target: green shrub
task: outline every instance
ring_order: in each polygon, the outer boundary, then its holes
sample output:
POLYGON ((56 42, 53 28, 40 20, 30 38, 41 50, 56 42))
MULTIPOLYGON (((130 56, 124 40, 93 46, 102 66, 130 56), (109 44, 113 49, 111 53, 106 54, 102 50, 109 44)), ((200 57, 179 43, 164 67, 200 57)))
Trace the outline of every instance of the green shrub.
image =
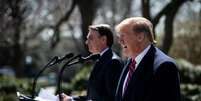
POLYGON ((85 65, 78 73, 72 80, 72 83, 73 87, 71 87, 75 90, 82 90, 86 89, 88 80, 91 70, 90 66, 91 68, 91 65, 85 65))
POLYGON ((184 83, 188 83, 197 84, 201 85, 201 67, 197 66, 195 66, 189 62, 183 59, 178 59, 177 62, 178 67, 180 74, 181 82, 184 83))
POLYGON ((18 91, 29 94, 31 89, 31 87, 29 81, 30 80, 17 79, 14 77, 5 76, 1 76, 0 79, 0 83, 1 81, 0 86, 0 101, 16 101, 17 99, 17 97, 16 92, 18 91))
POLYGON ((72 93, 72 91, 77 93, 75 94, 79 94, 82 92, 80 91, 85 91, 87 87, 87 84, 90 73, 92 68, 91 68, 92 66, 88 64, 86 65, 84 65, 84 68, 83 66, 79 72, 78 70, 78 72, 75 76, 71 81, 70 83, 64 83, 62 84, 62 88, 65 93, 70 94, 72 93))
POLYGON ((183 101, 201 101, 201 67, 197 66, 194 65, 187 61, 183 59, 178 59, 177 62, 178 68, 180 73, 181 83, 182 83, 180 87, 181 87, 181 90, 183 101))
POLYGON ((4 94, 0 93, 1 97, 0 95, 0 101, 19 101, 17 98, 16 94, 4 94))
MULTIPOLYGON (((181 91, 183 100, 181 101, 201 101, 201 67, 195 66, 187 61, 186 61, 182 59, 178 59, 177 61, 179 72, 180 70, 181 86, 181 91)), ((32 88, 32 84, 31 80, 27 79, 17 79, 14 77, 7 77, 4 76, 0 77, 0 101, 16 101, 16 91, 20 91, 22 93, 26 95, 31 93, 32 88)), ((86 90, 87 84, 87 83, 92 67, 91 65, 85 65, 76 75, 72 80, 70 83, 62 83, 62 91, 66 93, 67 94, 72 94, 72 93, 80 95, 86 90)), ((45 82, 42 83, 38 82, 41 83, 37 85, 44 85, 48 86, 45 82)), ((36 87, 39 88, 41 87, 36 87)))
POLYGON ((201 85, 191 84, 181 84, 181 89, 183 97, 184 96, 192 101, 201 101, 201 85))

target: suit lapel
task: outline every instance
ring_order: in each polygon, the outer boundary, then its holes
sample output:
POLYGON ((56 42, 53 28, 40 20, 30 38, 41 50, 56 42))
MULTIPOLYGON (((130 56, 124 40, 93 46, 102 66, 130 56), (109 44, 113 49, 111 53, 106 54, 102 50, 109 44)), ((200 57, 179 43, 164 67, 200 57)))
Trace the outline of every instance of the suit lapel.
POLYGON ((93 81, 94 79, 92 78, 96 78, 94 77, 98 76, 98 74, 103 68, 105 63, 106 65, 107 61, 109 61, 112 56, 112 50, 109 48, 98 60, 95 64, 93 68, 89 79, 91 80, 89 81, 93 81))
POLYGON ((110 48, 100 57, 99 61, 102 63, 106 63, 104 62, 107 61, 111 59, 113 54, 112 55, 112 50, 110 48))
POLYGON ((102 75, 100 74, 104 71, 101 71, 106 67, 103 65, 107 64, 107 63, 110 59, 112 56, 112 50, 110 49, 108 49, 97 61, 94 66, 90 75, 88 83, 88 88, 87 95, 90 100, 92 96, 93 95, 97 95, 94 93, 97 93, 96 90, 95 90, 101 81, 99 80, 103 77, 101 77, 102 75))
POLYGON ((122 100, 122 90, 124 89, 122 89, 125 78, 128 72, 128 66, 131 62, 131 59, 128 59, 124 67, 124 69, 123 69, 121 74, 119 80, 116 91, 116 100, 114 101, 120 101, 121 98, 122 100))

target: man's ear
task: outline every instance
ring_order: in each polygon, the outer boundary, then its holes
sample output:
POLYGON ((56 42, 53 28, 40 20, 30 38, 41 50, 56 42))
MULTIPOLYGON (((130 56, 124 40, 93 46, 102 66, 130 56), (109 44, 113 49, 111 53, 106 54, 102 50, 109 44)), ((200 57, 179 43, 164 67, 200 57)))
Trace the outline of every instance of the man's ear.
POLYGON ((101 42, 107 42, 107 40, 106 36, 102 36, 101 40, 103 41, 101 42))
POLYGON ((145 34, 143 33, 138 33, 137 38, 138 41, 141 42, 145 39, 145 34))

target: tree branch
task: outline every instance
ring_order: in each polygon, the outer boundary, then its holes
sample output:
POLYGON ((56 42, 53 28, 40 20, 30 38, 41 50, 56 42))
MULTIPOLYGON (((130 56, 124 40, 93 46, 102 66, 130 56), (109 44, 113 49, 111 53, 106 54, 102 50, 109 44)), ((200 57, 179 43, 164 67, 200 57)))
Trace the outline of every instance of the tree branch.
POLYGON ((172 2, 171 2, 165 6, 152 20, 153 26, 155 27, 158 23, 161 17, 165 14, 169 12, 172 6, 172 2))
POLYGON ((152 20, 152 22, 154 27, 155 29, 155 27, 158 23, 161 17, 171 11, 172 8, 174 8, 174 6, 178 6, 173 4, 179 4, 181 2, 192 1, 194 0, 172 0, 172 2, 171 2, 164 7, 152 20))
POLYGON ((77 3, 77 0, 73 0, 71 7, 70 7, 69 11, 66 12, 65 16, 62 17, 55 26, 54 28, 54 32, 51 43, 51 48, 54 48, 60 40, 60 33, 59 28, 64 22, 68 20, 75 7, 77 3))
POLYGON ((189 0, 176 0, 178 1, 173 1, 171 4, 171 6, 169 10, 165 15, 166 16, 165 23, 165 36, 163 40, 162 46, 161 46, 163 51, 166 53, 168 53, 173 42, 173 38, 174 34, 173 26, 175 17, 179 9, 182 5, 183 4, 187 1, 189 0))

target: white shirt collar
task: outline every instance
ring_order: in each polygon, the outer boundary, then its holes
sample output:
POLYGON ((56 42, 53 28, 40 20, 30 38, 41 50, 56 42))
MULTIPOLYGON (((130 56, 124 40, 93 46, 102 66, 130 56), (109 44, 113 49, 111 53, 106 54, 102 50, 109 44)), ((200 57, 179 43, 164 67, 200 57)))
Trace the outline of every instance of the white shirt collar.
POLYGON ((100 54, 101 57, 109 48, 108 47, 104 49, 100 54))
POLYGON ((151 45, 148 45, 135 59, 136 63, 135 67, 137 68, 139 64, 145 55, 148 51, 150 49, 151 45))

